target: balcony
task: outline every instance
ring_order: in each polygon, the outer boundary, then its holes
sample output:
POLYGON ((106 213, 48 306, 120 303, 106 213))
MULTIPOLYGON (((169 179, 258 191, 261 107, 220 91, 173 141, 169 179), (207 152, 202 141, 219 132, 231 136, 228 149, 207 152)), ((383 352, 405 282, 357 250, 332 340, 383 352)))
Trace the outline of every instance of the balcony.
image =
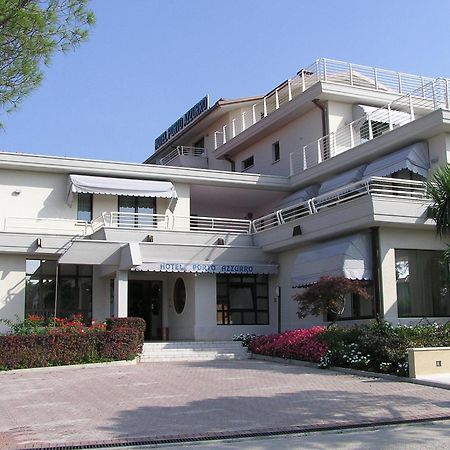
POLYGON ((159 160, 159 164, 163 165, 181 167, 206 168, 208 167, 208 161, 206 152, 205 148, 182 146, 178 146, 166 155, 159 160))
MULTIPOLYGON (((231 243, 235 238, 229 238, 225 236, 241 236, 247 243, 254 236, 262 235, 270 231, 276 232, 272 239, 277 240, 276 233, 288 224, 292 238, 292 227, 300 220, 322 216, 327 212, 340 210, 339 206, 343 206, 350 211, 358 203, 367 204, 364 199, 371 198, 374 206, 370 213, 376 216, 374 220, 402 223, 423 223, 427 221, 425 214, 430 202, 426 195, 426 189, 423 182, 383 177, 371 177, 285 208, 280 209, 270 214, 253 220, 212 217, 113 212, 105 212, 90 223, 67 219, 14 217, 6 217, 0 224, 0 231, 8 233, 30 234, 34 237, 41 235, 89 236, 105 230, 116 230, 130 238, 134 235, 139 235, 137 240, 149 236, 148 231, 178 232, 182 243, 189 244, 196 242, 196 234, 202 242, 209 233, 209 242, 218 242, 217 234, 225 235, 224 245, 231 243)), ((334 226, 335 222, 331 221, 326 226, 334 226)))
POLYGON ((320 164, 326 160, 332 158, 365 142, 369 141, 439 109, 449 109, 450 103, 449 80, 440 78, 421 86, 407 95, 402 96, 386 105, 373 111, 337 130, 313 142, 306 145, 299 151, 290 153, 290 175, 293 176, 320 164))
POLYGON ((214 136, 214 150, 225 144, 235 137, 295 98, 320 81, 390 93, 404 95, 423 90, 434 79, 426 77, 349 63, 325 58, 320 58, 309 66, 301 70, 294 76, 281 84, 253 105, 249 119, 243 112, 242 118, 238 120, 234 119, 231 123, 223 125, 220 129, 216 130, 214 136))

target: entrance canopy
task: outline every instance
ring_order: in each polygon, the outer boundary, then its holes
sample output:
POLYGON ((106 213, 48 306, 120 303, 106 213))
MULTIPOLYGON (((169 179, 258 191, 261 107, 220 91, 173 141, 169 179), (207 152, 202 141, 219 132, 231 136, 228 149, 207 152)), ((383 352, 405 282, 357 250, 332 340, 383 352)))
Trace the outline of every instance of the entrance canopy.
POLYGON ((430 166, 429 154, 427 144, 424 142, 419 142, 389 154, 370 163, 367 167, 364 173, 364 178, 372 176, 387 176, 404 169, 408 169, 413 172, 426 177, 430 166))
POLYGON ((169 272, 194 273, 237 274, 274 274, 278 272, 278 266, 270 264, 231 263, 194 262, 185 263, 181 262, 156 262, 152 263, 146 263, 132 268, 133 271, 169 272))
POLYGON ((353 235, 319 244, 316 245, 308 250, 300 252, 295 260, 291 274, 292 287, 304 287, 319 281, 321 276, 342 276, 351 279, 366 280, 372 278, 372 265, 370 235, 366 233, 353 235))
POLYGON ((68 204, 71 205, 72 201, 73 193, 81 193, 130 196, 143 197, 176 198, 177 196, 175 188, 171 182, 162 181, 120 178, 102 177, 70 174, 68 182, 68 204))

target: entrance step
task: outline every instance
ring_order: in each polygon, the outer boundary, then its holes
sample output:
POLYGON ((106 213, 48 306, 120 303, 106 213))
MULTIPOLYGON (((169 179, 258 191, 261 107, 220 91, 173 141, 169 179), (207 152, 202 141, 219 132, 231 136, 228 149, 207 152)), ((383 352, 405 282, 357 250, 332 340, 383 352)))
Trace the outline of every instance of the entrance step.
POLYGON ((240 341, 170 341, 168 342, 145 342, 140 360, 142 362, 181 361, 200 361, 224 359, 248 359, 251 354, 247 352, 247 348, 243 347, 240 341))

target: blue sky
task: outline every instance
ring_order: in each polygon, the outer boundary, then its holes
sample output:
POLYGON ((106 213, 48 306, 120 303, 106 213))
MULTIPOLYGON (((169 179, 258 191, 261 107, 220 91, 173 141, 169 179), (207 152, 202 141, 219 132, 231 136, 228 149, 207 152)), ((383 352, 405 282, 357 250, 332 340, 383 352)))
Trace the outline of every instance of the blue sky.
POLYGON ((361 64, 431 76, 450 76, 449 39, 450 2, 443 0, 416 1, 396 0, 357 1, 243 0, 92 0, 90 5, 96 16, 97 23, 91 34, 89 41, 73 52, 55 57, 50 67, 45 69, 45 79, 41 87, 25 100, 18 111, 1 117, 5 130, 0 132, 0 150, 63 156, 141 162, 153 152, 154 139, 203 96, 208 93, 212 103, 221 97, 234 98, 265 93, 321 56, 361 64))

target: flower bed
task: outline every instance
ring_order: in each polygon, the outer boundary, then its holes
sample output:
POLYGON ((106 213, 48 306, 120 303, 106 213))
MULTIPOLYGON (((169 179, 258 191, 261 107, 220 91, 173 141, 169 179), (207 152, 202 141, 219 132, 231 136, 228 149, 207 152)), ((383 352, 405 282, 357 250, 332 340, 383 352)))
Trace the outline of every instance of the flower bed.
POLYGON ((28 316, 25 320, 14 323, 7 321, 11 329, 11 334, 0 336, 0 370, 38 367, 132 359, 142 352, 143 338, 143 330, 145 330, 145 320, 137 318, 118 324, 107 331, 106 324, 93 322, 89 327, 84 324, 81 316, 76 316, 70 319, 60 318, 53 318, 46 320, 38 316, 28 316))
POLYGON ((289 331, 279 334, 255 337, 249 344, 250 351, 257 354, 293 359, 298 359, 307 361, 318 362, 328 352, 328 344, 318 337, 324 333, 325 328, 321 327, 315 327, 308 329, 302 329, 289 331))
POLYGON ((408 376, 408 363, 407 348, 414 347, 443 347, 450 346, 450 323, 442 325, 434 324, 424 324, 412 326, 392 326, 389 322, 378 320, 368 325, 357 326, 350 328, 340 328, 334 327, 327 329, 320 327, 288 331, 280 334, 255 337, 249 344, 249 348, 253 353, 292 359, 319 362, 319 367, 326 368, 332 366, 350 368, 382 373, 388 373, 403 376, 408 376))

